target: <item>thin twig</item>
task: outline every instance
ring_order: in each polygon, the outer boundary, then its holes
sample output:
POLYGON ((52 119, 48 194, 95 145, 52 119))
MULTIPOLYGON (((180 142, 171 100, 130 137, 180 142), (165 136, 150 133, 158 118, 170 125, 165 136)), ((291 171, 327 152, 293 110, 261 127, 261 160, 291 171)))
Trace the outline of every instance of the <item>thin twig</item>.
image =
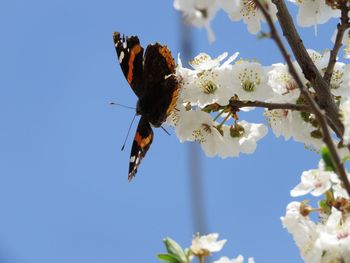
MULTIPOLYGON (((318 105, 314 100, 309 92, 305 87, 296 71, 296 70, 284 45, 275 27, 272 19, 270 15, 263 4, 258 0, 254 0, 256 4, 262 12, 269 26, 270 30, 270 36, 275 42, 287 63, 290 72, 292 76, 296 82, 301 92, 305 99, 311 107, 320 125, 322 132, 323 136, 323 140, 330 152, 330 155, 338 175, 349 195, 350 193, 350 183, 347 177, 347 174, 338 154, 336 147, 332 139, 327 123, 325 115, 318 105)), ((279 0, 273 0, 278 9, 279 7, 275 2, 284 2, 279 0)), ((299 65, 302 67, 304 65, 299 65)), ((287 11, 290 17, 288 10, 287 11)))
POLYGON ((301 104, 283 103, 271 103, 259 101, 246 101, 234 100, 230 100, 230 106, 239 108, 250 107, 257 107, 266 108, 269 110, 281 109, 298 111, 311 113, 313 112, 310 106, 308 105, 301 104))
POLYGON ((330 56, 328 64, 323 78, 329 85, 334 69, 334 67, 336 63, 337 55, 342 45, 342 41, 344 36, 345 31, 350 27, 348 12, 349 12, 346 2, 341 2, 340 5, 341 12, 340 23, 337 24, 337 32, 335 42, 333 48, 330 52, 330 56))

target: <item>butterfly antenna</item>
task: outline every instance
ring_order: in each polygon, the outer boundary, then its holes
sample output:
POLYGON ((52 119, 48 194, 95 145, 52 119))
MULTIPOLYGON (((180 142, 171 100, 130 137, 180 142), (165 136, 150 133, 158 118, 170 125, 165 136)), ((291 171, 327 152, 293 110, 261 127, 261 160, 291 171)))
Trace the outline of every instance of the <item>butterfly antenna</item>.
POLYGON ((133 123, 137 114, 135 112, 135 114, 132 120, 130 125, 129 126, 127 134, 125 140, 121 149, 121 151, 123 151, 125 147, 126 142, 128 137, 133 123))
POLYGON ((113 102, 108 103, 111 105, 124 107, 125 108, 136 110, 136 108, 134 107, 132 107, 125 105, 113 102))
POLYGON ((163 129, 164 132, 165 130, 165 134, 166 133, 170 136, 171 135, 163 126, 159 126, 163 129))

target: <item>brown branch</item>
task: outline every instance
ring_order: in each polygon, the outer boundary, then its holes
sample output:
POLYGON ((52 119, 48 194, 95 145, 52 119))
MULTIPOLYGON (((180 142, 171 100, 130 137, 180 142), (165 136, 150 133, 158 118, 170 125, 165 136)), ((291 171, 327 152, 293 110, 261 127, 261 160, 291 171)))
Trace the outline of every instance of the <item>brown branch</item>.
POLYGON ((350 27, 349 18, 348 14, 349 10, 347 6, 347 4, 344 0, 344 2, 341 2, 339 7, 341 11, 340 23, 337 24, 337 30, 336 39, 333 48, 330 53, 330 56, 328 64, 323 78, 326 82, 328 84, 330 83, 331 79, 334 69, 334 67, 336 63, 337 55, 342 45, 342 41, 344 36, 345 31, 350 27))
MULTIPOLYGON (((259 0, 254 0, 255 2, 262 12, 269 26, 270 30, 270 36, 275 42, 287 63, 289 70, 291 74, 295 80, 301 92, 305 99, 311 107, 320 125, 322 132, 323 136, 323 140, 330 152, 330 155, 338 175, 349 195, 350 193, 350 183, 348 179, 347 174, 338 154, 336 147, 331 137, 329 129, 327 125, 326 116, 312 97, 308 90, 306 89, 297 73, 288 53, 275 27, 270 15, 266 9, 259 0)), ((281 4, 286 9, 284 2, 280 0, 272 0, 276 5, 278 9, 281 4)), ((300 43, 302 43, 297 33, 296 32, 291 34, 297 37, 293 42, 299 39, 300 43)), ((283 11, 288 13, 286 15, 290 16, 288 9, 283 11)), ((298 61, 301 67, 305 66, 298 61)), ((291 26, 295 29, 294 24, 291 26)), ((305 49, 305 47, 301 44, 300 45, 305 49)), ((280 16, 278 16, 281 24, 280 16)), ((290 20, 289 23, 293 23, 290 20)), ((319 73, 317 69, 315 70, 319 73)), ((318 95, 316 88, 315 89, 318 95)), ((307 57, 308 55, 306 51, 307 57)))
POLYGON ((229 105, 232 107, 242 108, 247 107, 257 107, 266 108, 269 110, 281 109, 299 111, 312 113, 313 112, 310 106, 307 105, 287 103, 271 103, 259 101, 246 101, 234 100, 230 100, 229 105))
POLYGON ((339 119, 338 108, 334 101, 328 85, 316 67, 309 55, 296 29, 291 16, 287 7, 283 0, 271 0, 276 5, 277 9, 277 17, 282 28, 283 34, 288 42, 297 61, 301 68, 306 79, 311 83, 317 94, 317 100, 318 104, 325 112, 329 119, 331 119, 338 130, 340 130, 343 135, 344 127, 339 119))

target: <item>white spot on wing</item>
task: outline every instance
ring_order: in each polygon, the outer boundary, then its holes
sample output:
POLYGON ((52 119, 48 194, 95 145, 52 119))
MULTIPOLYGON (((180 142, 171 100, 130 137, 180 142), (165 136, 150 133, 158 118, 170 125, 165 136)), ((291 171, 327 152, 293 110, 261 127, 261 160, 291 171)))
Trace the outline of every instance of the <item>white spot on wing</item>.
POLYGON ((131 156, 130 159, 131 164, 132 163, 135 162, 136 157, 135 156, 131 156))
POLYGON ((125 42, 123 42, 123 48, 125 49, 127 47, 127 43, 125 42))
POLYGON ((119 63, 121 64, 123 60, 124 56, 124 52, 122 50, 119 56, 119 63))

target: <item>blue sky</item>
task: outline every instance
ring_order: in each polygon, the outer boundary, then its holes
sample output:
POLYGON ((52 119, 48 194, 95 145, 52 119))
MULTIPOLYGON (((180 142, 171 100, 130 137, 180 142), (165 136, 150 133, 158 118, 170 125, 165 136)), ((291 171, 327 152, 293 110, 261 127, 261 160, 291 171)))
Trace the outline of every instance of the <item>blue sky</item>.
MULTIPOLYGON (((162 239, 168 235, 187 247, 194 233, 189 182, 189 143, 180 144, 175 135, 169 136, 159 129, 155 131, 155 140, 140 168, 136 178, 131 184, 127 180, 129 154, 133 135, 129 139, 125 151, 119 151, 134 111, 107 105, 110 100, 132 106, 136 104, 136 98, 123 76, 117 61, 112 39, 112 31, 118 31, 139 36, 144 46, 157 41, 168 45, 175 57, 180 50, 180 15, 173 9, 172 1, 122 1, 13 0, 3 1, 0 11, 1 38, 0 47, 0 89, 0 148, 0 263, 68 263, 157 262, 155 255, 164 251, 162 239)), ((208 158, 200 152, 206 219, 209 232, 219 232, 221 237, 229 240, 221 254, 234 258, 240 253, 246 257, 254 256, 257 262, 301 262, 299 253, 291 237, 282 228, 279 217, 284 215, 286 205, 292 200, 288 192, 299 182, 301 172, 316 167, 319 157, 313 152, 304 149, 304 145, 275 138, 271 132, 259 144, 256 153, 233 159, 208 158)), ((223 12, 212 23, 218 41, 209 45, 205 30, 192 30, 194 53, 206 52, 215 57, 225 51, 232 54, 238 50, 243 58, 255 58, 265 65, 282 61, 281 57, 271 40, 256 40, 255 36, 249 34, 242 23, 232 23, 223 12)), ((312 28, 301 30, 307 47, 322 50, 330 46, 330 40, 335 25, 334 21, 328 26, 319 26, 317 38, 312 28)), ((247 116, 248 121, 265 122, 260 111, 247 116)))

